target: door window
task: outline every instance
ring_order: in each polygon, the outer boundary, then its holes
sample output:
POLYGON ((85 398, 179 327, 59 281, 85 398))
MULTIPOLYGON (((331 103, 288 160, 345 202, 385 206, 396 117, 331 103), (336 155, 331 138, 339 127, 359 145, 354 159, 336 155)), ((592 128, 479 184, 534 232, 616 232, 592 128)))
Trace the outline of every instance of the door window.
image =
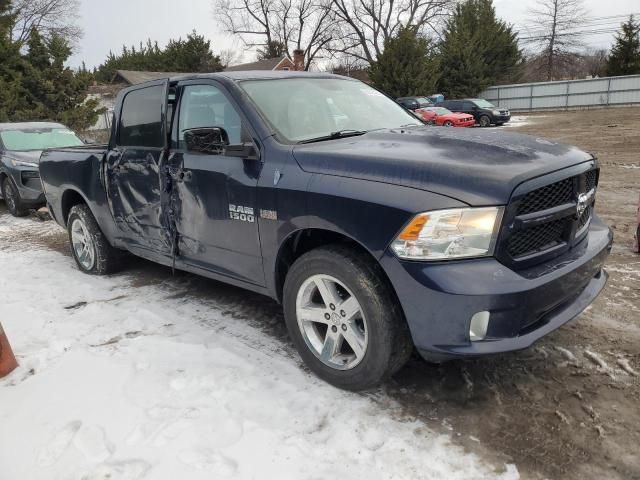
POLYGON ((452 101, 447 103, 446 108, 454 112, 460 112, 462 109, 462 102, 454 101, 452 101))
POLYGON ((119 129, 119 146, 163 148, 164 146, 162 123, 162 106, 164 99, 164 88, 161 84, 129 92, 124 99, 121 113, 119 129))
POLYGON ((476 106, 471 102, 464 102, 463 105, 463 111, 467 112, 471 112, 474 110, 474 106, 476 106))
POLYGON ((181 100, 179 127, 179 148, 185 148, 184 135, 186 130, 197 128, 217 127, 222 128, 228 133, 230 145, 237 145, 242 143, 242 123, 240 115, 220 89, 212 85, 193 85, 185 87, 181 100))

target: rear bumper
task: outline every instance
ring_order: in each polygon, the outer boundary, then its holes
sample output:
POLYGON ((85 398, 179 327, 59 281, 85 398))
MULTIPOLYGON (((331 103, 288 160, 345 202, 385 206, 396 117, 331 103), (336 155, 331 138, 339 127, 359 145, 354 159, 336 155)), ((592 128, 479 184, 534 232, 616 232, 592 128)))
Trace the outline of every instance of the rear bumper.
POLYGON ((576 317, 594 300, 604 287, 609 275, 602 269, 612 244, 612 232, 595 217, 588 236, 570 252, 548 263, 518 272, 511 270, 492 258, 427 264, 419 262, 404 262, 387 252, 381 262, 395 288, 411 331, 415 346, 425 358, 436 361, 464 357, 472 357, 525 349, 542 337, 576 317), (472 343, 469 338, 470 321, 473 315, 484 310, 491 313, 486 339, 472 343))

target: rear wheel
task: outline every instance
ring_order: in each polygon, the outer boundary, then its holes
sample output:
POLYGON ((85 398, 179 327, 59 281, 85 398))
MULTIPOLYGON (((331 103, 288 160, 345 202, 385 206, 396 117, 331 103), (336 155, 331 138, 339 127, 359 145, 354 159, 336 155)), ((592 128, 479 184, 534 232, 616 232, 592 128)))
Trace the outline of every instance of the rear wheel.
POLYGON ((484 115, 480 117, 479 121, 479 125, 482 127, 488 127, 491 125, 491 121, 489 117, 490 116, 484 115))
POLYGON ((89 208, 82 203, 71 208, 68 219, 67 226, 73 256, 80 270, 88 274, 105 275, 118 270, 121 265, 122 253, 110 245, 102 232, 89 208))
POLYGON ((9 177, 5 177, 2 183, 2 194, 9 212, 15 217, 25 217, 28 213, 28 209, 22 205, 22 201, 17 188, 9 177))
POLYGON ((288 273, 284 288, 284 310, 288 331, 302 358, 311 370, 324 380, 338 387, 350 390, 361 390, 373 387, 394 373, 405 364, 413 349, 409 332, 399 307, 397 300, 376 264, 364 255, 345 246, 335 245, 313 250, 298 259, 288 273))

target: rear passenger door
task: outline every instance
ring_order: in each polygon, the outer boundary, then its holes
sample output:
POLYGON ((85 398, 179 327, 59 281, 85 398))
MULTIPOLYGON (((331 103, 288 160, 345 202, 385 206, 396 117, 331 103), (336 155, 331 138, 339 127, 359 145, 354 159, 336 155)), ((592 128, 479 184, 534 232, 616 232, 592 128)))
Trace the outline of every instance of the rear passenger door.
POLYGON ((106 159, 105 174, 110 209, 123 241, 131 247, 166 254, 171 253, 171 238, 164 225, 161 198, 160 173, 167 154, 166 129, 167 93, 168 81, 157 81, 127 92, 123 98, 120 109, 116 114, 117 127, 106 159))

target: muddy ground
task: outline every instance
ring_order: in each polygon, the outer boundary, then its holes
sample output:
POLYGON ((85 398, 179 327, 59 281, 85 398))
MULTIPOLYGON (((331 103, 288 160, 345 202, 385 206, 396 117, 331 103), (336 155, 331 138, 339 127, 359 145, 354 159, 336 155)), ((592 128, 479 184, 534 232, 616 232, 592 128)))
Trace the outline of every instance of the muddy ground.
MULTIPOLYGON (((640 108, 533 115, 509 130, 557 139, 593 152, 599 157, 602 168, 597 207, 599 215, 614 229, 616 240, 607 268, 611 276, 608 286, 596 302, 576 320, 543 339, 530 350, 478 360, 431 365, 416 357, 393 379, 378 391, 365 394, 381 402, 387 402, 397 415, 410 419, 421 419, 432 429, 450 432, 456 442, 488 459, 515 464, 523 479, 640 479, 640 256, 631 252, 635 210, 640 192, 640 108)), ((227 313, 240 321, 251 322, 281 341, 285 350, 292 350, 286 335, 280 308, 271 300, 236 288, 183 273, 172 276, 170 270, 141 260, 133 260, 125 275, 132 276, 136 285, 161 284, 200 299, 212 298, 228 307, 227 313)), ((5 231, 0 240, 24 242, 26 251, 30 245, 44 246, 70 255, 65 235, 43 222, 42 233, 18 238, 5 231)), ((24 221, 39 222, 39 218, 33 217, 24 221)), ((0 215, 5 215, 4 206, 0 204, 0 215)))

